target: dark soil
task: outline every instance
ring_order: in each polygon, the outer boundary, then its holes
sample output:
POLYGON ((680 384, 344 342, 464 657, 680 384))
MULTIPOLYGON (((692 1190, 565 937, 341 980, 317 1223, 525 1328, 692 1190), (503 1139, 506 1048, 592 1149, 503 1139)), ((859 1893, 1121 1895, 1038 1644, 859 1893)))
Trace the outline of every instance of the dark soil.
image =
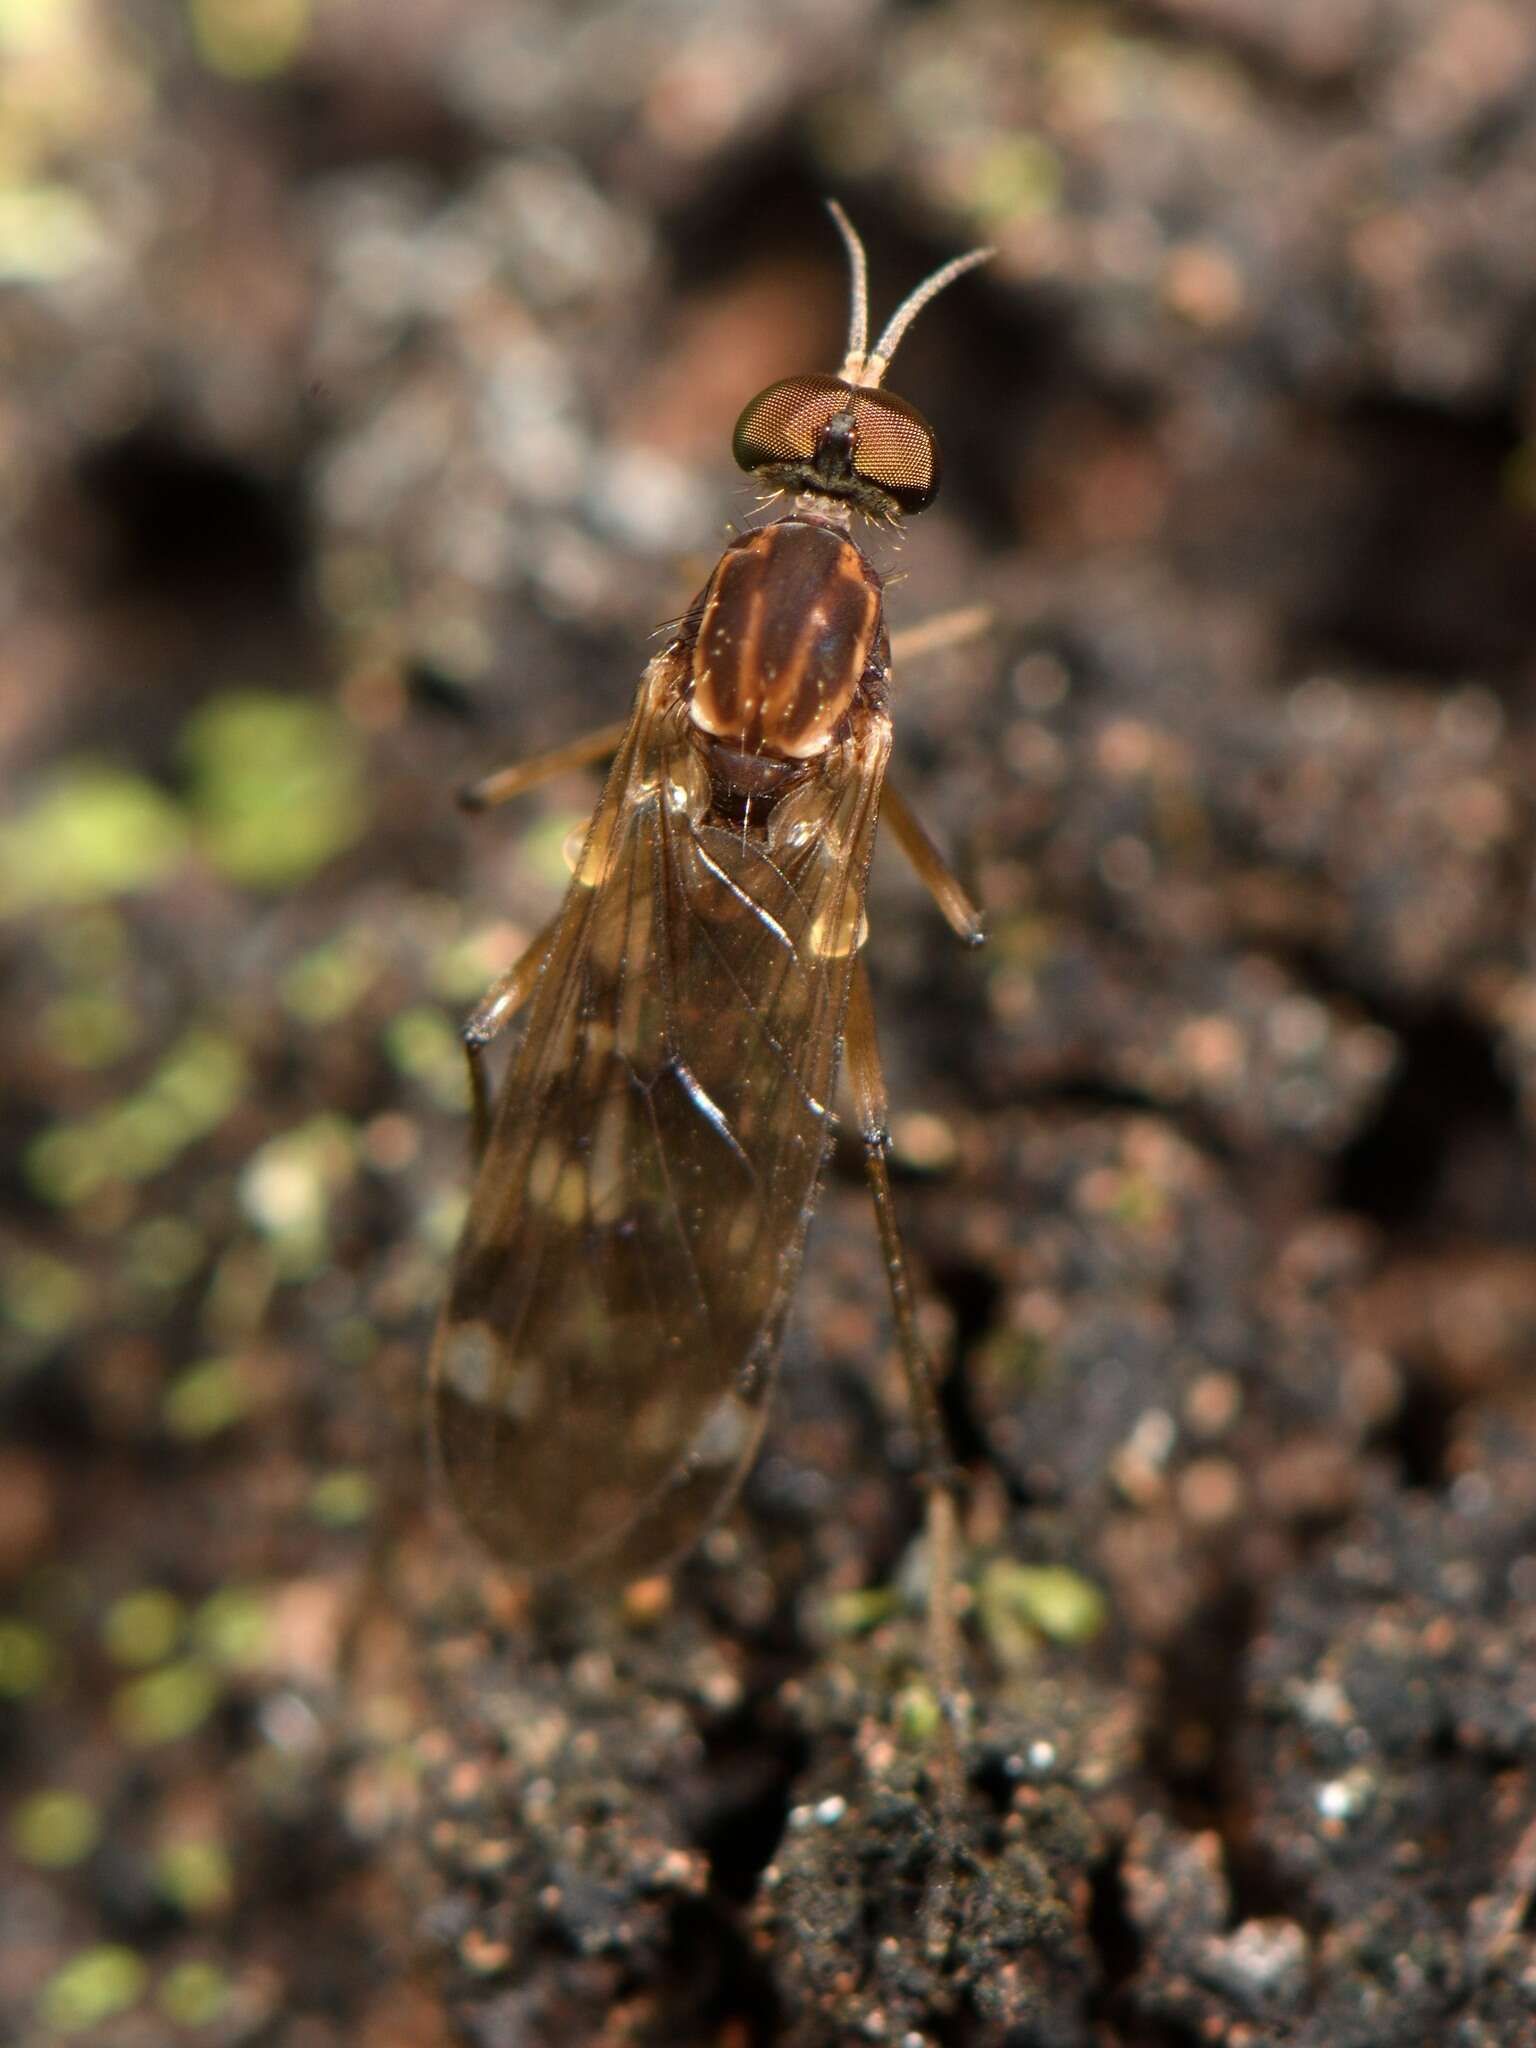
POLYGON ((0 257, 0 937, 7 975, 0 1484, 0 2034, 6 2041, 388 2048, 813 2048, 853 2041, 958 2048, 1513 2048, 1536 2039, 1536 965, 1530 917, 1536 744, 1536 19, 1516 0, 995 0, 714 6, 80 4, 0 14, 0 257), (592 782, 574 775, 477 824, 451 798, 472 774, 610 721, 751 495, 727 464, 736 410, 770 379, 839 359, 844 284, 822 194, 842 197, 869 240, 878 311, 950 253, 985 239, 999 254, 924 316, 894 381, 940 433, 945 493, 902 539, 874 538, 895 625, 982 600, 997 628, 897 678, 897 776, 986 904, 989 945, 967 956, 894 858, 878 862, 869 915, 905 1228, 965 1481, 966 1795, 953 1829, 935 1801, 917 1461, 856 1146, 838 1155, 811 1237, 766 1446, 739 1505, 681 1570, 612 1600, 536 1599, 468 1554, 433 1495, 420 1418, 422 1364, 468 1177, 456 1019, 553 909, 592 782))

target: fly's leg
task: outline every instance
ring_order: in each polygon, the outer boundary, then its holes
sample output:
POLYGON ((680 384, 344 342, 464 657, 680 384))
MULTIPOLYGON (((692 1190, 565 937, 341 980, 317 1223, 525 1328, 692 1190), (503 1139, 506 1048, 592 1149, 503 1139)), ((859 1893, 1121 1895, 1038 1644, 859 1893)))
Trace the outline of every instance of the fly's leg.
MULTIPOLYGON (((965 944, 975 946, 983 941, 984 931, 980 912, 911 808, 888 780, 883 791, 882 814, 925 887, 930 891, 947 922, 965 944)), ((972 606, 941 613, 891 636, 892 663, 910 660, 974 639, 989 630, 995 619, 989 606, 972 606)))
POLYGON ((981 945, 985 937, 981 913, 917 817, 889 781, 882 792, 882 819, 889 825, 897 841, 953 931, 969 946, 981 945))
POLYGON ((963 1786, 960 1740, 968 1704, 961 1683, 956 1603, 958 1536, 955 1471, 940 1407, 937 1379, 920 1334, 895 1215, 889 1168, 888 1104, 879 1053, 867 970, 861 958, 855 963, 845 1030, 847 1068, 864 1146, 866 1164, 895 1317, 899 1348, 922 1452, 928 1556, 927 1644, 930 1673, 940 1704, 939 1790, 942 1810, 950 1819, 958 1812, 963 1786))
POLYGON ((994 612, 988 606, 971 606, 940 613, 891 635, 891 660, 903 662, 973 640, 989 630, 994 620, 994 612))
POLYGON ((559 773, 593 765, 616 752, 629 723, 627 719, 599 729, 565 745, 493 773, 463 788, 458 794, 458 803, 466 810, 478 812, 498 806, 559 773))
POLYGON ((484 1153, 489 1136, 491 1104, 482 1057, 485 1048, 503 1031, 530 996, 550 950, 559 920, 557 916, 544 927, 508 970, 497 979, 460 1028, 467 1061, 471 1092, 473 1160, 478 1164, 484 1153))

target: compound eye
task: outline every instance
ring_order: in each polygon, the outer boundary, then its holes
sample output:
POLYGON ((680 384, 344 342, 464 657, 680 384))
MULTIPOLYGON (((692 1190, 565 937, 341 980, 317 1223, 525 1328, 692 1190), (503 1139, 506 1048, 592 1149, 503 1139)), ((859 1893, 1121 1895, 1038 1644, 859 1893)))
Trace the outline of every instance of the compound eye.
POLYGON ((740 415, 733 437, 733 457, 746 472, 787 467, 803 469, 812 488, 819 478, 829 490, 847 494, 847 483, 828 472, 823 437, 835 415, 852 414, 853 433, 838 437, 852 475, 871 485, 904 512, 917 512, 932 502, 939 484, 939 459, 934 433, 916 410, 893 394, 822 374, 805 374, 773 383, 753 399, 740 415))
POLYGON ((852 396, 857 438, 853 464, 857 473, 895 501, 902 511, 910 513, 926 508, 937 494, 940 473, 936 437, 917 410, 889 392, 856 387, 852 396))
POLYGON ((821 435, 831 417, 848 406, 850 388, 836 378, 821 374, 804 374, 776 382, 758 394, 741 413, 733 435, 732 452, 739 467, 749 472, 789 464, 810 464, 821 435))

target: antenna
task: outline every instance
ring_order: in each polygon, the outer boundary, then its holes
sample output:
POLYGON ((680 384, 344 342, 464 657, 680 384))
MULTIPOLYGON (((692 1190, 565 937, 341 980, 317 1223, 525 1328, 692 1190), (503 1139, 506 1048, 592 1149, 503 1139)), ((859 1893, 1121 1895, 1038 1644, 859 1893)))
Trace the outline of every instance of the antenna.
POLYGON ((825 203, 844 241, 849 257, 851 276, 851 306, 848 342, 842 375, 846 381, 856 381, 865 359, 868 331, 868 278, 866 253, 861 240, 843 209, 836 201, 828 199, 825 203))
POLYGON ((856 381, 864 385, 878 386, 900 341, 920 311, 936 296, 958 278, 991 258, 996 253, 993 248, 983 246, 951 260, 915 288, 902 303, 890 320, 856 381))
POLYGON ((867 350, 868 320, 867 257, 861 240, 840 204, 830 199, 825 202, 848 250, 851 273, 851 307, 848 349, 839 375, 845 382, 868 388, 878 387, 902 338, 924 307, 955 280, 997 253, 990 247, 979 247, 949 261, 914 288, 891 317, 873 350, 867 350))

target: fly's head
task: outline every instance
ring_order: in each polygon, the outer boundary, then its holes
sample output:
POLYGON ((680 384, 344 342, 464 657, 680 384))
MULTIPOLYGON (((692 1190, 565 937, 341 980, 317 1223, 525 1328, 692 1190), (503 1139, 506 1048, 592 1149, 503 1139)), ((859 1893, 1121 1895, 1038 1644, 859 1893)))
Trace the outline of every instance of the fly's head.
POLYGON ((870 518, 886 521, 926 508, 937 494, 940 455, 932 429, 915 409, 891 393, 856 386, 837 376, 809 373, 775 382, 755 397, 740 416, 732 442, 736 463, 772 488, 795 490, 846 502, 870 518))
POLYGON ((919 285, 899 307, 872 350, 867 345, 867 265, 863 245, 839 206, 828 206, 848 248, 852 273, 852 308, 847 353, 839 374, 806 373, 777 381, 758 394, 741 413, 732 441, 736 463, 773 490, 792 490, 857 510, 872 519, 889 522, 927 507, 936 495, 941 474, 934 431, 912 405, 879 387, 897 345, 920 310, 943 288, 992 254, 979 248, 946 264, 919 285))

